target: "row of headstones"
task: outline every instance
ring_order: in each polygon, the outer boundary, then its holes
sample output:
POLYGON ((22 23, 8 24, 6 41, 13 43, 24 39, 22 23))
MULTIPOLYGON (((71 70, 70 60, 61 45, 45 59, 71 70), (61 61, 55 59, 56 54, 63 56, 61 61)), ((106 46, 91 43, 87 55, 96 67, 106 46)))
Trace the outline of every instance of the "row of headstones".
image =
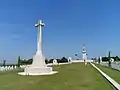
MULTIPOLYGON (((69 64, 72 63, 72 58, 70 57, 69 56, 67 64, 68 62, 69 64)), ((58 62, 55 58, 53 61, 53 65, 57 65, 58 63, 58 62)))
POLYGON ((17 66, 0 66, 0 71, 7 71, 12 70, 17 68, 17 66))
POLYGON ((20 68, 25 68, 27 66, 25 65, 20 65, 20 68))
MULTIPOLYGON (((97 60, 100 59, 100 63, 104 62, 102 61, 102 57, 98 57, 100 58, 97 58, 97 60)), ((112 58, 109 59, 111 60, 109 61, 114 62, 114 59, 112 58)), ((99 64, 99 61, 98 62, 99 64)))
MULTIPOLYGON (((120 62, 116 61, 115 62, 113 58, 110 58, 111 66, 110 64, 111 68, 116 69, 120 71, 120 62)), ((104 66, 108 66, 107 67, 109 66, 109 62, 101 62, 100 64, 104 66)))
MULTIPOLYGON (((112 68, 120 71, 120 62, 111 62, 111 66, 110 64, 111 68, 112 68)), ((100 63, 101 65, 109 67, 109 63, 107 62, 102 63, 104 62, 100 63)))

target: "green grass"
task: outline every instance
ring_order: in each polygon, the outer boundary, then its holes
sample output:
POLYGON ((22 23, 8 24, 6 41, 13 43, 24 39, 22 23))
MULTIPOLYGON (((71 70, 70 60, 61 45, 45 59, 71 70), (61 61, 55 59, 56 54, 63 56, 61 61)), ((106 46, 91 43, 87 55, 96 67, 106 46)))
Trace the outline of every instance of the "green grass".
POLYGON ((59 71, 59 73, 54 75, 48 76, 21 76, 17 75, 17 71, 4 72, 0 72, 0 90, 112 90, 114 89, 112 85, 99 74, 97 70, 95 69, 89 64, 86 67, 85 65, 81 63, 76 63, 78 64, 65 65, 59 66, 55 66, 54 69, 58 71, 59 71))
POLYGON ((108 75, 112 78, 119 83, 120 83, 120 71, 110 68, 106 67, 107 66, 95 65, 98 67, 108 75))

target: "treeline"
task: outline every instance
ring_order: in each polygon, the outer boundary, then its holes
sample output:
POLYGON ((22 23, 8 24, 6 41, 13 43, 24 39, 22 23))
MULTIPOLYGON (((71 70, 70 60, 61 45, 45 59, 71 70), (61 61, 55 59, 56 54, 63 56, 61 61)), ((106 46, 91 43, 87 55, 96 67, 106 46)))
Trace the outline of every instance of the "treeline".
MULTIPOLYGON (((120 59, 117 55, 116 57, 110 57, 111 58, 115 59, 113 60, 116 61, 120 61, 120 59)), ((102 61, 109 61, 109 57, 104 57, 102 57, 102 61)))
MULTIPOLYGON (((23 65, 32 64, 33 60, 33 59, 24 60, 26 59, 22 60, 19 55, 18 60, 18 66, 23 65)), ((58 63, 61 63, 68 62, 68 59, 65 57, 60 58, 62 59, 56 59, 58 63)), ((55 59, 49 59, 51 60, 45 59, 45 63, 48 64, 49 63, 53 63, 53 60, 55 59)))
MULTIPOLYGON (((115 61, 120 61, 120 57, 117 56, 113 57, 112 56, 110 57, 102 57, 102 61, 109 61, 109 58, 115 59, 113 60, 115 61)), ((92 60, 100 60, 100 58, 92 58, 92 60)))

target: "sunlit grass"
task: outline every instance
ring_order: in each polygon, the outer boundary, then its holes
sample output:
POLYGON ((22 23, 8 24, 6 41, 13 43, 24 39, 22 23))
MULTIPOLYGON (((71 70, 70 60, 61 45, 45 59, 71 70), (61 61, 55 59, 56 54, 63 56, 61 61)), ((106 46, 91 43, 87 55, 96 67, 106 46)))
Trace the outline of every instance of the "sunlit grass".
POLYGON ((83 63, 79 63, 75 64, 65 65, 58 66, 54 66, 54 70, 58 71, 60 73, 49 76, 21 76, 16 73, 19 71, 2 72, 0 74, 0 90, 113 90, 113 86, 100 75, 96 69, 94 69, 89 63, 86 67, 83 63))

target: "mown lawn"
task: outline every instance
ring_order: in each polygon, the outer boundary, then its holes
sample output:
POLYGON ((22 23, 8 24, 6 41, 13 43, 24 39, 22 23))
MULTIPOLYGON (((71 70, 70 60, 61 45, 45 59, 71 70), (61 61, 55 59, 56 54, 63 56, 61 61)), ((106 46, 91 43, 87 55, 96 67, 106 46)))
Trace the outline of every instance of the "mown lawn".
POLYGON ((119 83, 120 83, 120 71, 110 68, 106 67, 107 66, 95 65, 98 67, 108 75, 112 78, 119 83))
POLYGON ((48 76, 23 76, 17 75, 17 71, 5 72, 0 72, 0 90, 114 90, 113 86, 99 74, 97 70, 95 69, 89 64, 86 66, 82 63, 76 63, 78 64, 63 65, 59 66, 55 66, 54 69, 58 71, 59 71, 59 73, 54 75, 48 76))

